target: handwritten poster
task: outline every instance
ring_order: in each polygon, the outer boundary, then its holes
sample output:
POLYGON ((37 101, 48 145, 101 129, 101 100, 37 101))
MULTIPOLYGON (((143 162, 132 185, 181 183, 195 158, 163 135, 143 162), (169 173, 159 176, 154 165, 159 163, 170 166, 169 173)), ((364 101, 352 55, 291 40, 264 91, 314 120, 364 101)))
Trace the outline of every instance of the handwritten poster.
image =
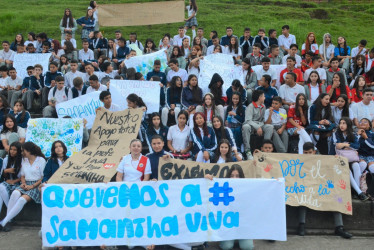
POLYGON ((305 206, 311 209, 323 211, 335 211, 350 215, 352 215, 352 207, 350 183, 349 172, 349 166, 346 158, 332 156, 316 155, 281 154, 273 153, 259 153, 254 156, 257 167, 257 176, 264 178, 276 178, 283 177, 286 181, 285 190, 286 204, 293 206, 305 206))
POLYGON ((76 119, 62 118, 58 119, 48 118, 40 118, 36 119, 30 119, 27 124, 26 141, 31 141, 40 146, 43 153, 46 157, 51 157, 51 148, 54 141, 58 140, 63 141, 67 148, 67 154, 70 158, 73 154, 74 155, 80 151, 82 147, 83 131, 83 119, 76 119))
POLYGON ((134 93, 141 97, 145 103, 147 107, 147 113, 159 112, 160 102, 160 82, 150 81, 123 80, 111 80, 110 84, 112 101, 121 107, 127 108, 127 103, 126 99, 128 95, 134 93))
POLYGON ((161 66, 160 71, 164 72, 167 66, 167 59, 165 51, 165 49, 152 53, 140 56, 131 57, 131 58, 124 61, 127 68, 135 68, 137 72, 138 72, 142 73, 145 78, 147 74, 147 73, 153 70, 154 61, 156 60, 160 60, 161 64, 161 66))
POLYGON ((158 176, 160 180, 190 179, 191 178, 204 178, 205 174, 209 174, 214 177, 221 178, 227 178, 227 175, 231 167, 233 166, 241 168, 246 178, 255 178, 256 174, 255 171, 255 167, 252 161, 245 161, 229 163, 214 164, 212 163, 203 163, 192 161, 181 160, 175 159, 166 159, 160 158, 159 163, 158 171, 159 170, 158 176))
POLYGON ((117 245, 140 246, 212 241, 219 241, 235 239, 266 239, 286 241, 286 228, 284 186, 284 178, 279 179, 216 179, 210 180, 204 179, 150 182, 120 182, 74 185, 63 184, 59 185, 47 184, 42 191, 42 238, 44 247, 61 246, 92 246, 105 245, 110 246, 117 245), (267 204, 261 207, 257 204, 267 204))
POLYGON ((45 74, 49 69, 48 67, 49 63, 49 58, 50 58, 52 54, 50 53, 30 53, 32 54, 27 53, 19 54, 15 53, 14 57, 13 66, 16 70, 17 72, 17 76, 23 79, 28 76, 27 71, 27 67, 30 66, 35 66, 35 64, 39 64, 42 65, 43 69, 43 74, 45 74))
POLYGON ((139 131, 142 115, 142 109, 128 109, 123 111, 113 112, 106 110, 99 110, 96 117, 94 125, 91 131, 90 138, 88 146, 67 160, 54 174, 49 181, 49 183, 85 183, 108 182, 115 175, 117 167, 120 161, 121 157, 129 153, 129 147, 131 140, 135 139, 139 131))
POLYGON ((84 118, 88 121, 86 125, 89 130, 92 126, 96 116, 96 112, 95 112, 97 108, 103 106, 103 103, 99 99, 100 91, 95 91, 70 100, 65 102, 59 103, 56 105, 56 109, 58 117, 62 118, 65 116, 69 116, 72 118, 84 118))

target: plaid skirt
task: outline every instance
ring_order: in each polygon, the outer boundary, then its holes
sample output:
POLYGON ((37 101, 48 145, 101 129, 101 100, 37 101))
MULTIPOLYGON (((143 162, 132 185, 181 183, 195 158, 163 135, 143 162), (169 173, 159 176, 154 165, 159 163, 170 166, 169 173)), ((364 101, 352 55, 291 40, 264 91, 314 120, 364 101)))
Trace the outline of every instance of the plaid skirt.
POLYGON ((360 160, 364 160, 366 163, 373 162, 374 162, 374 156, 367 156, 359 155, 360 160))
MULTIPOLYGON (((37 203, 41 203, 41 195, 39 189, 37 187, 27 191, 23 189, 19 186, 20 187, 15 188, 19 191, 24 195, 27 195, 37 203)), ((26 185, 32 185, 38 181, 26 181, 26 185)))
POLYGON ((196 17, 191 18, 190 20, 186 21, 185 26, 186 27, 192 28, 190 27, 194 26, 198 26, 197 20, 196 17))
POLYGON ((13 191, 18 187, 19 187, 19 183, 14 185, 12 185, 8 183, 5 181, 0 184, 0 185, 4 185, 5 186, 9 196, 10 196, 13 191))

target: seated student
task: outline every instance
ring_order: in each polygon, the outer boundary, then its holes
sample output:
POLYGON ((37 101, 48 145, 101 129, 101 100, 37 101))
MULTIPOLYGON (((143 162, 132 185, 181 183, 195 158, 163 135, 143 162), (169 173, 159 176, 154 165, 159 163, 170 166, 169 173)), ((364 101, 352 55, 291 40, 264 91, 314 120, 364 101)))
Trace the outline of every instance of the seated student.
POLYGON ((15 53, 14 51, 10 49, 10 45, 9 41, 3 41, 2 44, 3 50, 0 50, 0 66, 5 65, 3 66, 11 67, 13 63, 15 53))
POLYGON ((359 123, 359 128, 358 132, 359 138, 359 143, 360 145, 358 151, 359 156, 360 160, 360 164, 363 169, 365 169, 361 162, 366 162, 370 173, 374 173, 374 133, 372 130, 372 122, 370 121, 366 118, 362 118, 359 123))
POLYGON ((123 156, 123 157, 117 168, 116 181, 119 182, 130 182, 149 181, 152 173, 151 168, 151 164, 149 158, 141 154, 142 148, 142 142, 138 139, 133 139, 130 143, 130 154, 123 156))
POLYGON ((65 86, 72 88, 73 86, 73 80, 77 77, 81 77, 82 79, 84 75, 85 74, 79 71, 78 70, 78 61, 76 60, 71 60, 70 63, 70 70, 69 72, 65 74, 64 79, 65 77, 65 86))
POLYGON ((129 94, 126 99, 127 103, 127 108, 130 109, 134 109, 141 108, 143 112, 142 121, 139 132, 139 138, 142 140, 140 141, 144 141, 145 137, 145 132, 146 134, 145 128, 147 127, 146 120, 147 117, 146 116, 147 107, 142 98, 137 95, 133 93, 131 94, 129 94))
POLYGON ((131 44, 135 44, 139 49, 143 51, 144 49, 144 48, 143 44, 139 41, 137 39, 137 34, 135 32, 131 32, 129 35, 129 40, 126 41, 126 46, 129 46, 131 44))
POLYGON ((182 85, 182 81, 180 77, 178 76, 174 76, 171 81, 169 86, 171 87, 167 88, 166 95, 166 107, 162 107, 162 122, 164 126, 167 126, 169 113, 175 116, 175 121, 177 121, 177 118, 180 111, 182 107, 181 100, 183 86, 182 85))
POLYGON ((240 93, 241 97, 241 99, 242 103, 241 104, 245 105, 245 104, 247 100, 247 93, 244 89, 242 84, 241 83, 238 79, 234 79, 230 87, 226 90, 226 94, 227 102, 229 103, 231 99, 233 93, 236 92, 240 93))
POLYGON ((42 108, 46 107, 48 104, 48 98, 51 87, 52 88, 56 86, 56 82, 55 79, 58 75, 59 76, 63 77, 62 73, 57 71, 58 69, 58 64, 55 62, 51 62, 49 65, 49 70, 45 75, 44 82, 44 86, 45 86, 42 91, 42 102, 41 104, 42 108))
POLYGON ((370 70, 363 74, 363 76, 364 76, 368 87, 374 90, 374 67, 370 69, 370 70))
POLYGON ((186 111, 182 110, 178 115, 177 120, 177 124, 170 127, 168 133, 167 138, 168 142, 167 144, 170 151, 174 157, 179 158, 186 159, 190 157, 190 151, 192 147, 191 130, 187 123, 189 115, 186 111))
POLYGON ((358 76, 363 76, 365 72, 366 64, 366 57, 363 55, 357 55, 353 61, 350 68, 349 74, 349 78, 353 79, 352 80, 350 84, 350 87, 354 86, 355 80, 358 76))
POLYGON ((321 154, 326 155, 328 154, 329 150, 328 146, 329 138, 331 138, 332 130, 337 126, 334 122, 334 118, 332 114, 330 102, 330 97, 327 93, 322 93, 309 108, 308 117, 309 124, 308 128, 312 131, 311 138, 321 154))
POLYGON ((317 71, 319 75, 321 81, 324 86, 327 78, 326 76, 326 72, 322 67, 321 69, 322 62, 322 58, 319 56, 314 56, 312 60, 313 64, 312 67, 305 71, 304 78, 304 79, 308 79, 309 75, 312 71, 317 71))
POLYGON ((228 46, 232 37, 236 37, 237 39, 237 36, 233 35, 233 31, 232 27, 226 27, 226 35, 221 37, 220 41, 220 45, 225 46, 225 47, 228 46))
POLYGON ((276 44, 274 44, 270 46, 268 57, 270 60, 270 64, 273 65, 280 65, 282 64, 282 60, 283 56, 281 56, 280 49, 278 45, 276 44))
POLYGON ((150 115, 149 122, 149 124, 146 131, 146 140, 149 147, 149 152, 152 153, 151 140, 151 139, 154 135, 158 135, 162 137, 164 142, 165 150, 167 150, 167 137, 169 128, 161 123, 161 118, 159 112, 155 112, 150 115))
POLYGON ((292 72, 288 72, 286 75, 285 80, 285 84, 282 85, 279 89, 279 95, 282 99, 283 103, 283 106, 287 111, 290 106, 295 104, 296 100, 296 96, 301 93, 305 95, 305 91, 304 87, 296 83, 297 78, 296 74, 292 72))
POLYGON ((354 119, 354 115, 352 109, 351 109, 349 104, 347 95, 343 94, 339 96, 336 103, 338 105, 334 106, 331 105, 332 115, 337 126, 338 124, 339 126, 339 122, 342 117, 348 117, 353 121, 354 119))
MULTIPOLYGON (((3 206, 3 202, 9 208, 9 199, 12 192, 20 185, 21 177, 20 173, 22 160, 22 147, 21 143, 17 142, 13 142, 10 146, 9 154, 5 157, 1 165, 0 177, 3 181, 0 184, 0 213, 3 206)), ((4 232, 8 232, 11 230, 9 222, 3 229, 4 232)))
POLYGON ((265 120, 265 124, 269 124, 273 125, 273 134, 272 139, 274 143, 276 151, 279 153, 286 153, 288 149, 288 136, 286 128, 287 118, 287 113, 285 109, 281 108, 282 106, 282 101, 281 97, 277 96, 273 98, 271 107, 265 111, 264 120, 265 120))
POLYGON ((86 63, 90 63, 94 60, 95 60, 94 56, 94 52, 89 48, 89 44, 88 40, 84 39, 82 42, 82 48, 78 53, 79 62, 80 62, 82 67, 84 67, 86 63))
POLYGON ((332 85, 333 81, 333 77, 335 73, 339 73, 338 72, 342 74, 345 84, 346 85, 348 86, 347 78, 346 77, 346 73, 345 69, 341 68, 339 68, 339 59, 336 57, 330 59, 330 68, 328 69, 326 69, 326 84, 328 85, 332 85))
POLYGON ((45 166, 43 173, 42 186, 47 182, 58 169, 69 157, 68 155, 67 157, 67 148, 63 141, 57 140, 55 141, 54 141, 51 147, 51 154, 45 166))
POLYGON ((150 38, 149 38, 145 41, 145 45, 146 45, 143 50, 144 55, 145 54, 149 54, 152 53, 157 52, 157 48, 155 42, 150 38))
MULTIPOLYGON (((8 98, 8 100, 11 102, 8 104, 12 104, 12 99, 13 93, 21 89, 22 84, 22 80, 21 78, 17 76, 17 72, 15 68, 14 67, 10 67, 8 73, 9 71, 9 77, 7 77, 5 83, 6 87, 2 92, 1 90, 1 94, 8 98)), ((14 102, 13 104, 12 108, 14 106, 14 102)))
POLYGON ((127 55, 130 53, 130 49, 126 46, 126 42, 124 38, 120 37, 118 40, 118 44, 116 54, 116 58, 112 59, 112 60, 116 65, 117 67, 125 60, 127 55))
POLYGON ((224 118, 225 123, 223 124, 229 128, 230 128, 233 134, 236 143, 240 149, 243 143, 242 130, 242 125, 244 121, 245 117, 245 112, 246 106, 242 105, 241 98, 241 96, 239 92, 233 92, 231 99, 229 101, 229 105, 227 106, 226 115, 225 120, 224 118))
POLYGON ((256 90, 260 90, 264 92, 265 96, 265 100, 264 103, 266 108, 268 108, 272 105, 272 101, 273 97, 278 96, 279 96, 278 91, 276 88, 271 86, 271 82, 272 82, 271 76, 264 74, 260 80, 259 81, 259 87, 256 88, 256 90))
POLYGON ((173 37, 173 45, 176 46, 182 47, 182 42, 184 38, 188 38, 189 44, 191 40, 189 36, 185 34, 185 30, 183 26, 180 26, 178 29, 178 34, 173 37))
POLYGON ((310 72, 305 85, 304 86, 305 94, 307 98, 308 102, 308 106, 309 105, 315 101, 321 93, 326 93, 326 85, 321 82, 320 76, 317 71, 314 70, 310 72))
POLYGON ((258 30, 258 34, 254 39, 253 44, 260 44, 261 51, 263 51, 269 47, 269 39, 265 34, 265 29, 261 28, 258 30))
POLYGON ((348 47, 346 41, 345 37, 341 36, 339 36, 337 42, 338 43, 334 50, 334 56, 338 58, 339 60, 339 64, 346 72, 349 70, 350 60, 352 57, 350 56, 351 52, 351 49, 349 45, 348 47))
POLYGON ((8 77, 8 67, 4 65, 3 65, 1 66, 0 67, 0 77, 1 75, 0 82, 0 89, 2 90, 6 88, 6 86, 5 82, 8 77))
POLYGON ((338 72, 336 73, 335 73, 333 77, 333 81, 332 85, 327 86, 326 91, 331 98, 330 99, 330 103, 331 101, 332 105, 336 105, 337 98, 342 94, 344 94, 348 96, 348 100, 350 105, 352 99, 352 95, 350 90, 348 86, 346 85, 344 81, 344 77, 342 73, 338 72))
POLYGON ((87 89, 86 94, 97 91, 104 91, 108 89, 108 87, 100 83, 98 77, 96 75, 92 75, 89 77, 89 81, 90 85, 87 89))
MULTIPOLYGON (((357 155, 356 149, 357 151, 360 145, 357 136, 357 134, 353 132, 353 128, 351 119, 347 117, 342 117, 339 121, 338 127, 336 131, 333 135, 333 142, 337 150, 343 151, 348 150, 353 151, 357 155)), ((360 186, 360 179, 362 174, 366 168, 366 162, 359 163, 358 161, 353 161, 350 172, 350 179, 351 187, 355 190, 357 194, 359 199, 363 201, 370 199, 365 193, 361 191, 360 186)), ((350 159, 347 160, 351 163, 350 159)))
POLYGON ((303 145, 307 142, 312 142, 308 134, 305 129, 308 124, 308 107, 307 100, 304 94, 298 94, 296 98, 295 104, 290 106, 287 116, 288 118, 286 126, 288 134, 291 136, 295 135, 299 135, 298 151, 299 155, 303 153, 303 145))
POLYGON ((235 156, 236 161, 240 161, 242 160, 242 156, 239 152, 237 146, 238 145, 240 148, 241 144, 237 144, 233 134, 230 128, 225 127, 222 118, 217 116, 213 116, 213 122, 212 126, 214 130, 217 142, 221 142, 223 140, 227 140, 230 146, 230 150, 229 152, 234 156, 235 156))
POLYGON ((30 113, 26 110, 25 109, 23 101, 20 99, 15 102, 15 104, 13 110, 10 110, 9 114, 13 115, 15 117, 17 126, 21 127, 25 129, 27 128, 27 124, 29 119, 31 118, 30 113))
POLYGON ((120 74, 121 74, 121 68, 118 70, 114 70, 112 65, 111 62, 104 62, 101 67, 102 71, 102 77, 101 82, 104 83, 104 77, 108 82, 111 79, 113 79, 120 74))
POLYGON ((221 45, 216 45, 214 48, 213 54, 223 53, 224 49, 223 50, 221 45))
POLYGON ((257 148, 254 152, 254 154, 259 153, 257 152, 272 153, 274 152, 274 145, 272 141, 270 140, 263 140, 263 142, 259 151, 257 148))
POLYGON ((165 145, 163 137, 160 135, 154 134, 150 139, 150 143, 152 150, 152 152, 146 155, 150 161, 151 167, 151 171, 152 171, 150 179, 152 180, 156 179, 157 181, 158 177, 158 172, 159 172, 158 168, 159 164, 159 160, 161 157, 165 159, 170 158, 174 158, 172 154, 166 151, 165 150, 165 145))
POLYGON ((182 43, 181 49, 183 54, 184 54, 185 61, 187 59, 191 51, 191 48, 189 43, 189 39, 187 38, 183 38, 182 43))
POLYGON ((352 99, 352 103, 357 103, 362 101, 363 99, 363 90, 367 88, 367 84, 364 76, 357 76, 357 78, 356 78, 353 86, 351 90, 352 99))
POLYGON ((242 50, 242 57, 244 58, 246 57, 248 53, 252 52, 252 46, 254 39, 255 38, 251 36, 251 29, 248 27, 247 26, 244 30, 244 32, 243 36, 240 37, 239 42, 240 47, 242 50))
POLYGON ((370 50, 367 56, 366 57, 366 67, 365 72, 367 72, 374 67, 374 47, 371 49, 370 50))
POLYGON ((179 76, 182 80, 185 85, 189 77, 186 70, 179 68, 179 65, 177 60, 175 59, 170 59, 169 64, 169 66, 171 70, 167 73, 167 77, 166 78, 169 83, 174 76, 179 76))
POLYGON ((280 73, 280 83, 283 85, 285 82, 285 77, 288 72, 292 72, 297 75, 296 83, 300 85, 304 85, 304 81, 303 74, 300 69, 296 68, 295 67, 296 63, 296 59, 294 57, 290 56, 287 59, 287 67, 283 70, 280 73))
POLYGON ((22 145, 25 141, 26 134, 26 130, 24 128, 17 126, 16 120, 15 119, 13 115, 9 114, 7 114, 4 118, 4 120, 1 132, 1 139, 4 150, 0 150, 1 157, 5 157, 5 154, 9 153, 9 145, 10 145, 14 142, 20 142, 22 145))
POLYGON ((153 70, 148 72, 146 78, 147 82, 148 81, 154 76, 156 76, 160 77, 161 81, 161 83, 165 86, 166 86, 167 80, 166 80, 167 78, 165 73, 160 71, 161 67, 161 63, 159 59, 155 60, 153 66, 153 70))
POLYGON ((61 47, 64 47, 65 43, 66 42, 68 41, 72 43, 74 49, 77 49, 77 44, 76 39, 74 39, 71 31, 66 31, 65 34, 64 38, 61 42, 61 47))
POLYGON ((193 146, 192 153, 194 154, 196 162, 210 163, 210 158, 213 154, 217 146, 217 142, 215 134, 212 128, 207 126, 206 118, 204 113, 198 112, 193 115, 193 121, 194 125, 191 131, 191 137, 193 142, 193 146))
POLYGON ((206 47, 208 47, 208 41, 204 36, 204 28, 200 27, 201 28, 198 28, 197 32, 197 36, 200 40, 202 45, 206 47))
POLYGON ((257 76, 258 83, 259 85, 259 81, 264 75, 268 75, 270 76, 272 80, 271 81, 271 86, 275 88, 276 82, 278 78, 276 71, 274 69, 270 68, 270 59, 267 57, 263 57, 261 61, 262 67, 258 73, 257 76))
POLYGON ((273 131, 273 126, 269 124, 265 124, 264 121, 265 108, 264 104, 265 98, 264 92, 260 90, 254 90, 252 97, 252 102, 246 109, 245 115, 245 119, 244 123, 242 127, 243 138, 245 153, 246 151, 247 160, 252 160, 253 158, 251 153, 250 142, 250 136, 255 133, 259 136, 264 136, 264 139, 271 139, 273 131))
MULTIPOLYGON (((56 82, 56 86, 51 88, 48 95, 48 100, 51 100, 53 97, 55 100, 55 104, 56 104, 67 101, 72 99, 72 93, 70 89, 64 86, 64 78, 61 76, 57 76, 55 80, 56 82)), ((55 117, 56 115, 56 107, 52 105, 47 105, 43 110, 43 117, 50 118, 55 117)))
POLYGON ((226 139, 221 139, 218 144, 216 151, 215 151, 211 162, 214 163, 225 163, 234 162, 238 161, 236 157, 234 156, 232 156, 232 151, 230 142, 226 139))
POLYGON ((363 98, 361 102, 356 103, 352 105, 352 109, 353 117, 354 117, 353 122, 356 127, 359 127, 359 121, 364 118, 368 119, 373 125, 374 123, 374 113, 372 112, 374 109, 374 102, 372 101, 374 92, 371 88, 367 88, 362 91, 362 96, 363 98))
POLYGON ((242 52, 240 46, 239 48, 239 43, 237 38, 235 37, 231 37, 230 42, 228 45, 223 51, 224 54, 232 55, 236 61, 238 61, 240 60, 242 56, 242 52))
POLYGON ((250 60, 249 58, 243 58, 242 63, 242 69, 244 78, 243 81, 245 83, 244 87, 246 90, 246 98, 248 103, 250 103, 252 100, 252 93, 258 85, 257 82, 257 76, 256 72, 253 71, 251 67, 250 60))
POLYGON ((218 36, 216 35, 215 34, 212 38, 212 45, 211 45, 207 48, 207 52, 206 54, 207 56, 211 54, 213 54, 214 51, 216 46, 220 46, 221 48, 221 54, 223 50, 224 52, 225 47, 222 45, 220 45, 218 36))
POLYGON ((11 109, 10 110, 9 104, 7 100, 4 96, 0 94, 0 127, 4 122, 4 117, 9 113, 11 109))
POLYGON ((41 203, 41 196, 38 187, 41 183, 46 162, 45 157, 41 150, 37 145, 32 142, 27 142, 22 145, 23 151, 23 157, 21 171, 21 185, 14 190, 11 195, 9 200, 7 214, 5 218, 0 222, 0 229, 7 227, 7 223, 8 223, 16 216, 21 212, 26 203, 33 200, 37 203, 41 203))
POLYGON ((91 63, 87 63, 84 68, 85 68, 85 72, 83 77, 83 81, 85 85, 90 85, 89 82, 90 75, 91 76, 95 75, 97 76, 99 81, 101 82, 103 74, 102 73, 102 72, 97 71, 96 72, 94 67, 91 63))
POLYGON ((304 73, 313 66, 312 58, 315 56, 313 52, 310 51, 306 53, 305 52, 305 56, 302 60, 301 65, 301 71, 304 73))
MULTIPOLYGON (((187 63, 185 57, 184 59, 184 54, 180 47, 176 46, 174 46, 171 50, 170 58, 168 59, 169 63, 171 59, 176 59, 178 63, 178 67, 184 69, 186 69, 187 63)), ((169 73, 168 72, 167 68, 165 71, 165 74, 169 73)))
POLYGON ((214 74, 212 77, 208 87, 213 95, 215 103, 217 106, 220 105, 225 106, 226 99, 227 98, 223 96, 224 94, 224 93, 222 89, 224 82, 222 78, 218 73, 214 73, 214 74))
POLYGON ((314 32, 309 32, 307 35, 305 43, 304 42, 302 46, 302 50, 301 52, 302 56, 303 56, 310 51, 314 54, 314 56, 320 55, 319 54, 319 48, 317 43, 316 40, 314 32))
POLYGON ((208 93, 204 95, 203 100, 203 104, 196 107, 196 112, 199 112, 204 113, 204 114, 206 118, 206 122, 209 127, 212 127, 213 117, 215 116, 224 117, 224 109, 222 105, 216 105, 214 96, 212 93, 208 93))
POLYGON ((92 42, 93 42, 94 57, 96 60, 102 55, 107 55, 108 41, 102 34, 100 31, 94 31, 94 38, 92 42))
POLYGON ((365 48, 367 44, 367 40, 363 39, 361 39, 357 47, 353 48, 352 47, 351 54, 352 59, 354 59, 359 55, 363 55, 364 57, 367 53, 367 49, 365 48))
MULTIPOLYGON (((202 104, 202 101, 203 97, 201 88, 198 85, 198 80, 196 76, 191 74, 188 78, 187 82, 187 86, 182 89, 182 94, 181 101, 183 108, 184 109, 192 116, 195 112, 195 110, 197 106, 202 104)), ((190 121, 191 123, 192 125, 192 121, 190 121)))
MULTIPOLYGON (((117 105, 113 103, 112 102, 111 93, 107 90, 105 90, 101 92, 99 96, 100 101, 103 102, 104 105, 103 108, 112 112, 115 112, 123 110, 117 105)), ((102 108, 103 107, 100 107, 96 109, 98 110, 102 108)))
POLYGON ((248 53, 246 57, 250 59, 250 63, 252 67, 253 66, 260 65, 262 63, 262 59, 265 57, 260 53, 261 51, 261 45, 258 43, 254 43, 252 49, 252 53, 248 53))
POLYGON ((325 33, 323 37, 323 42, 319 47, 319 51, 320 55, 323 60, 323 67, 326 68, 328 67, 330 63, 330 59, 334 57, 334 51, 335 47, 332 43, 331 40, 331 36, 329 33, 325 33))
POLYGON ((278 45, 277 32, 275 29, 269 29, 268 33, 269 39, 269 47, 271 47, 273 45, 278 45))
POLYGON ((200 59, 204 59, 203 58, 200 46, 195 45, 195 46, 192 47, 191 52, 187 60, 187 64, 186 69, 188 73, 188 75, 193 74, 198 75, 200 71, 199 64, 200 66, 200 59))
POLYGON ((283 26, 282 27, 282 36, 281 34, 278 38, 278 44, 285 55, 290 53, 291 46, 292 44, 296 44, 296 38, 294 35, 290 34, 289 29, 290 29, 289 25, 285 25, 283 26))
POLYGON ((296 61, 296 66, 297 68, 301 68, 302 58, 297 54, 298 50, 298 45, 296 44, 292 44, 291 43, 290 48, 288 51, 289 53, 282 58, 282 64, 286 64, 286 61, 289 56, 295 57, 296 61))
POLYGON ((72 94, 72 98, 76 98, 86 94, 88 86, 87 88, 87 86, 83 84, 83 79, 80 77, 75 77, 73 81, 73 88, 71 88, 72 94))
MULTIPOLYGON (((335 225, 335 234, 344 238, 348 239, 352 237, 352 234, 344 230, 343 225, 343 223, 342 214, 338 212, 333 212, 334 221, 335 225)), ((300 236, 304 236, 306 232, 305 231, 305 223, 307 208, 303 206, 299 206, 299 220, 298 235, 300 236)), ((314 147, 314 144, 310 142, 303 144, 303 154, 308 154, 315 155, 316 151, 314 147)))
POLYGON ((62 54, 60 57, 59 62, 58 61, 59 66, 58 71, 62 72, 64 75, 70 71, 70 65, 69 60, 66 55, 62 54))

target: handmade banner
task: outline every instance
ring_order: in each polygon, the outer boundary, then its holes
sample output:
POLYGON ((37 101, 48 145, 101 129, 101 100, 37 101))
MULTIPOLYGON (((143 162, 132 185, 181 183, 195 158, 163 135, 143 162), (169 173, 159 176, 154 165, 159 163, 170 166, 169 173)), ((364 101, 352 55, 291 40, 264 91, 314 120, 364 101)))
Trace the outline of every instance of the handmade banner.
POLYGON ((184 13, 185 5, 184 1, 160 1, 156 2, 138 3, 114 4, 101 4, 99 10, 99 22, 100 26, 134 26, 147 25, 171 23, 184 22, 184 13), (122 14, 126 12, 126 15, 122 14))
POLYGON ((150 81, 123 80, 111 80, 110 83, 111 94, 113 102, 122 107, 127 108, 127 104, 126 97, 130 94, 134 93, 141 97, 145 103, 147 107, 147 113, 159 112, 160 102, 160 82, 150 81))
POLYGON ((53 185, 47 184, 42 191, 42 238, 44 247, 63 246, 93 246, 104 245, 111 246, 115 245, 140 246, 212 241, 219 241, 235 239, 266 239, 282 241, 286 241, 286 222, 284 190, 284 178, 278 179, 216 179, 210 180, 206 179, 148 182, 121 182, 74 185, 53 185))
MULTIPOLYGON (((275 70, 277 78, 275 87, 279 90, 280 85, 281 87, 280 78, 280 72, 288 66, 286 65, 270 65, 270 68, 275 70)), ((262 65, 257 65, 252 67, 252 70, 256 72, 257 76, 259 76, 259 73, 262 68, 262 65)), ((258 80, 260 80, 259 78, 258 80)))
POLYGON ((207 56, 204 56, 204 61, 208 61, 213 63, 217 63, 218 62, 222 65, 234 65, 234 62, 233 57, 234 56, 221 53, 214 53, 216 54, 211 54, 207 56))
POLYGON ((102 91, 96 91, 81 96, 68 101, 57 104, 56 107, 57 114, 60 119, 66 116, 70 116, 72 118, 85 118, 87 121, 86 127, 89 129, 92 128, 96 115, 96 109, 104 104, 99 100, 99 96, 102 91))
POLYGON ((120 161, 121 157, 129 153, 129 147, 131 140, 135 139, 138 134, 143 113, 141 109, 129 109, 117 112, 112 112, 102 108, 98 110, 94 125, 91 131, 90 138, 88 146, 67 160, 55 173, 47 183, 85 183, 108 182, 115 175, 117 167, 120 161))
POLYGON ((277 178, 282 177, 286 179, 285 196, 287 205, 296 206, 305 206, 313 210, 328 211, 335 211, 350 215, 352 215, 352 207, 350 183, 349 170, 348 162, 346 158, 332 156, 316 155, 283 154, 271 153, 264 153, 260 152, 254 156, 257 167, 257 177, 268 178, 277 178))
POLYGON ((154 61, 156 60, 160 60, 161 64, 161 66, 160 71, 164 72, 167 66, 167 57, 165 51, 165 49, 152 53, 140 56, 131 57, 130 59, 126 59, 125 62, 127 68, 135 68, 137 72, 138 72, 142 73, 145 78, 146 78, 147 73, 153 70, 154 61))
POLYGON ((158 175, 160 180, 190 179, 191 178, 204 178, 205 175, 208 174, 218 178, 227 178, 227 174, 229 170, 232 166, 236 166, 242 169, 245 177, 248 178, 255 178, 256 174, 255 171, 255 167, 252 161, 246 161, 227 163, 215 164, 217 163, 202 163, 193 161, 189 161, 174 159, 168 159, 160 158, 158 168, 159 173, 158 175))
POLYGON ((50 53, 34 53, 28 54, 30 53, 23 53, 21 54, 15 53, 14 57, 13 66, 16 70, 17 72, 17 76, 23 79, 28 76, 27 71, 27 67, 30 66, 35 66, 35 64, 39 64, 42 65, 43 69, 43 75, 49 70, 48 66, 49 64, 49 60, 52 54, 50 53))
POLYGON ((26 141, 30 141, 33 142, 40 147, 43 153, 47 158, 51 157, 51 147, 54 141, 58 140, 63 141, 67 148, 67 154, 70 158, 73 154, 74 155, 80 151, 82 147, 83 131, 83 119, 72 119, 64 118, 66 119, 41 118, 36 119, 29 119, 27 126, 26 141))

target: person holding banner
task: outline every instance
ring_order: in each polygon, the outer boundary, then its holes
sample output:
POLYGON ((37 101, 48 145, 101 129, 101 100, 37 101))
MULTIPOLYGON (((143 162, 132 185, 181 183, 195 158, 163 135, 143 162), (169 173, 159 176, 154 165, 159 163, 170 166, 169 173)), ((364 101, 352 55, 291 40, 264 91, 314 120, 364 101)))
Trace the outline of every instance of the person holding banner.
POLYGON ((38 187, 42 181, 44 168, 46 163, 45 157, 41 150, 37 145, 32 142, 27 142, 22 146, 24 159, 22 160, 21 177, 21 185, 14 190, 10 197, 8 205, 7 215, 0 223, 0 230, 7 226, 10 220, 12 219, 20 213, 26 203, 33 200, 37 203, 41 203, 41 196, 38 187))
POLYGON ((141 154, 142 148, 142 144, 139 139, 135 139, 130 142, 130 154, 124 156, 118 166, 117 169, 116 181, 119 182, 127 181, 128 182, 149 181, 152 173, 151 168, 151 164, 149 158, 141 154))
POLYGON ((167 139, 168 140, 167 144, 170 151, 174 157, 179 158, 186 159, 190 157, 190 150, 192 147, 191 130, 187 123, 189 116, 188 112, 184 110, 181 110, 177 117, 177 124, 170 127, 168 132, 167 139))

